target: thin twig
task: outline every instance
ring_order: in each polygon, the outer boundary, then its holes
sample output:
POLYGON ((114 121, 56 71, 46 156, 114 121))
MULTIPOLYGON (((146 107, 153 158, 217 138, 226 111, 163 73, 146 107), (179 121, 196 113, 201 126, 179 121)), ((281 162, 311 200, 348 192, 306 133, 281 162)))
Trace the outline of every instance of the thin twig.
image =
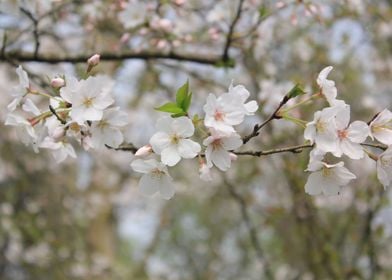
POLYGON ((36 59, 37 58, 40 45, 40 41, 38 29, 39 20, 28 10, 22 7, 20 7, 21 12, 22 12, 32 21, 33 25, 33 32, 35 44, 35 46, 33 55, 36 59))
POLYGON ((236 151, 232 152, 237 155, 246 155, 258 157, 274 154, 281 153, 289 152, 294 153, 299 153, 303 151, 305 149, 311 148, 315 145, 309 144, 305 144, 301 145, 293 146, 281 148, 268 150, 262 151, 252 151, 234 152, 236 151))
POLYGON ((126 151, 134 153, 139 149, 132 144, 133 143, 127 143, 129 144, 122 145, 116 148, 106 144, 104 145, 109 149, 111 149, 117 151, 126 151))
POLYGON ((244 3, 244 0, 240 0, 238 6, 236 14, 229 28, 229 30, 226 38, 226 42, 224 46, 222 57, 222 61, 224 62, 228 62, 230 60, 229 57, 229 51, 231 44, 233 40, 233 36, 235 29, 235 27, 241 16, 242 11, 242 7, 244 3))
POLYGON ((49 105, 49 109, 52 113, 61 123, 61 124, 65 125, 66 123, 66 121, 59 116, 55 110, 51 105, 49 105))

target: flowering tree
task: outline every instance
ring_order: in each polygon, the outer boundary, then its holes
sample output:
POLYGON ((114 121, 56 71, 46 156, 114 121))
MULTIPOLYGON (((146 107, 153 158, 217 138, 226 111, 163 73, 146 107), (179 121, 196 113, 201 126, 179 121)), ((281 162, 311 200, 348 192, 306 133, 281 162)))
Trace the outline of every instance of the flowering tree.
POLYGON ((12 167, 4 168, 4 183, 10 187, 1 205, 4 218, 2 272, 5 277, 41 277, 46 273, 60 278, 62 273, 74 278, 129 278, 253 279, 322 278, 361 278, 388 277, 389 272, 384 261, 390 250, 382 246, 389 234, 387 188, 392 182, 392 114, 388 97, 382 93, 391 84, 386 77, 390 72, 388 52, 384 50, 383 40, 391 36, 384 20, 374 20, 374 15, 392 12, 388 1, 378 3, 351 1, 343 3, 308 1, 265 1, 249 0, 227 1, 65 1, 4 1, 0 9, 4 24, 0 57, 4 63, 4 88, 10 95, 2 101, 5 128, 4 143, 14 148, 2 161, 13 161, 12 167), (141 224, 130 226, 122 213, 129 204, 134 210, 144 206, 152 225, 146 228, 141 224), (60 214, 59 227, 69 226, 69 221, 83 221, 70 226, 76 230, 58 239, 52 228, 56 227, 45 212, 52 208, 60 214), (137 230, 147 239, 142 246, 128 245, 127 253, 115 248, 118 243, 138 239, 128 233, 137 230), (53 205, 37 190, 31 190, 41 179, 54 194, 52 198, 63 205, 53 205), (42 234, 32 234, 21 225, 20 213, 36 217, 31 227, 42 234), (39 195, 27 199, 36 207, 18 201, 18 191, 26 189, 39 195), (19 82, 6 82, 8 73, 15 69, 19 82), (114 231, 112 216, 116 216, 121 233, 114 231), (80 244, 68 245, 66 240, 80 238, 80 244), (18 155, 31 148, 36 154, 18 155), (240 217, 237 209, 229 208, 233 201, 239 206, 240 217), (185 271, 175 272, 174 267, 186 266, 185 271), (9 182, 11 178, 29 178, 23 181, 9 182), (69 193, 56 190, 68 185, 69 193), (92 244, 93 250, 83 249, 84 244, 92 244), (163 254, 169 254, 173 260, 163 260, 163 254), (77 179, 68 177, 67 172, 77 174, 77 179), (29 161, 42 161, 29 168, 29 161), (370 89, 381 94, 372 97, 370 89), (376 244, 377 235, 384 237, 376 244), (371 64, 362 58, 371 57, 371 64))

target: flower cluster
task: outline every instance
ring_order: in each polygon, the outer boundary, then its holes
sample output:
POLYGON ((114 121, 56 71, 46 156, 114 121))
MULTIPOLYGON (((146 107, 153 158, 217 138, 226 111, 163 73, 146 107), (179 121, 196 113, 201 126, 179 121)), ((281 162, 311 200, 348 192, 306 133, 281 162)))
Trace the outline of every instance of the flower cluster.
POLYGON ((253 115, 259 107, 255 101, 246 102, 250 95, 249 91, 242 85, 230 86, 228 92, 219 95, 209 94, 204 109, 205 113, 204 122, 205 127, 201 127, 199 118, 190 119, 187 112, 189 107, 191 94, 186 83, 178 92, 176 103, 168 103, 156 109, 173 114, 172 117, 166 116, 159 119, 156 126, 157 132, 151 137, 149 144, 139 149, 135 154, 137 158, 131 163, 131 167, 137 172, 144 173, 139 183, 139 188, 143 194, 150 195, 159 192, 163 198, 168 199, 174 195, 174 187, 166 166, 171 167, 177 165, 181 159, 192 159, 199 155, 200 169, 200 178, 207 181, 212 179, 210 169, 214 166, 223 171, 227 171, 237 156, 230 152, 240 147, 243 143, 241 136, 236 132, 235 127, 243 122, 246 115, 253 115), (200 144, 189 138, 195 134, 195 122, 201 131, 208 136, 203 140, 204 154, 200 144))
POLYGON ((321 71, 317 79, 321 94, 325 97, 330 106, 316 112, 313 121, 307 123, 304 133, 304 137, 314 145, 314 149, 310 154, 310 159, 307 171, 312 172, 305 186, 305 191, 312 195, 323 193, 327 195, 334 195, 339 193, 342 186, 346 185, 350 181, 357 177, 345 167, 343 161, 333 164, 326 163, 325 157, 328 152, 338 159, 344 155, 353 160, 358 160, 364 158, 365 153, 377 160, 377 170, 378 178, 385 187, 389 185, 392 181, 392 159, 391 155, 392 135, 392 113, 386 109, 380 113, 368 124, 362 121, 355 121, 350 124, 350 106, 341 100, 337 100, 337 89, 334 81, 328 80, 327 77, 333 67, 329 66, 321 71), (364 142, 368 137, 375 138, 380 142, 390 147, 378 157, 374 155, 363 146, 364 142))
POLYGON ((56 77, 51 81, 52 93, 46 93, 32 88, 27 74, 20 65, 17 70, 19 78, 19 85, 14 88, 12 95, 14 99, 8 106, 8 113, 5 124, 16 127, 19 136, 24 144, 33 146, 37 153, 39 148, 50 149, 56 162, 64 161, 68 156, 76 158, 76 154, 72 142, 77 142, 87 150, 91 148, 100 149, 108 145, 112 147, 118 147, 123 141, 123 135, 120 129, 127 124, 127 114, 123 112, 117 107, 111 106, 114 100, 111 94, 113 83, 110 78, 103 76, 90 77, 79 80, 74 77, 56 77), (37 107, 33 100, 37 96, 41 96, 47 99, 46 110, 42 111, 37 107))
MULTIPOLYGON (((313 147, 307 169, 311 173, 305 185, 305 192, 311 195, 335 195, 356 176, 344 166, 344 161, 330 162, 334 157, 340 159, 344 156, 352 160, 360 160, 367 156, 376 161, 378 179, 385 187, 392 184, 392 112, 386 109, 380 112, 369 122, 358 121, 350 122, 350 106, 343 101, 337 99, 338 92, 334 81, 326 79, 333 67, 329 66, 322 70, 316 80, 320 91, 288 108, 288 101, 306 93, 297 84, 286 94, 273 114, 261 125, 256 125, 252 134, 242 138, 237 131, 237 126, 244 122, 246 116, 254 115, 258 108, 257 101, 248 101, 251 93, 242 85, 230 85, 227 92, 217 95, 210 93, 203 108, 205 114, 203 118, 189 113, 192 97, 188 81, 177 90, 175 102, 169 102, 155 109, 169 114, 158 119, 155 132, 150 139, 148 144, 138 149, 131 164, 133 170, 143 174, 139 182, 140 192, 148 196, 158 193, 165 199, 170 199, 175 193, 173 182, 168 169, 177 165, 183 159, 198 158, 200 179, 208 181, 213 179, 211 169, 215 167, 221 171, 227 171, 239 153, 251 155, 253 152, 239 152, 238 149, 251 138, 257 136, 261 128, 273 119, 286 119, 302 126, 306 123, 304 137, 309 143, 306 147, 313 147), (320 95, 325 98, 329 106, 315 113, 312 121, 306 122, 287 114, 292 110, 320 95), (377 156, 368 146, 385 150, 377 156), (364 142, 369 138, 381 143, 372 143, 364 142)), ((19 66, 16 71, 19 78, 19 84, 11 92, 13 99, 8 106, 6 125, 14 126, 22 142, 33 147, 36 152, 41 148, 50 149, 56 161, 61 162, 69 156, 76 157, 73 143, 79 143, 84 149, 121 148, 124 138, 121 130, 127 123, 127 114, 113 105, 114 100, 111 94, 113 83, 111 79, 105 76, 90 76, 91 70, 99 63, 100 57, 97 53, 88 60, 85 80, 74 77, 55 77, 51 80, 49 92, 44 92, 33 87, 26 72, 19 66), (46 110, 40 110, 35 104, 37 97, 45 97, 47 102, 46 110)), ((259 156, 264 152, 257 152, 252 155, 259 156)), ((277 149, 277 153, 288 149, 277 149)), ((295 145, 291 151, 297 151, 295 145)))

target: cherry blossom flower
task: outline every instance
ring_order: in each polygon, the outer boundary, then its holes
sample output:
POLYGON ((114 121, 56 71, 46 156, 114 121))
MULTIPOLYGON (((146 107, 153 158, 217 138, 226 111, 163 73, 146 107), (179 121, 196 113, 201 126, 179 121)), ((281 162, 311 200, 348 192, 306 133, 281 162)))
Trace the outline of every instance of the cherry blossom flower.
POLYGON ((213 131, 211 136, 210 136, 203 141, 203 145, 207 146, 205 153, 208 168, 214 165, 221 170, 225 171, 229 169, 231 165, 231 156, 229 151, 239 148, 243 143, 242 139, 238 134, 234 133, 230 135, 220 134, 214 131, 213 131))
POLYGON ((378 141, 384 144, 388 145, 392 145, 392 112, 387 109, 385 109, 379 113, 371 122, 369 126, 370 126, 370 135, 372 139, 376 138, 378 141))
POLYGON ((331 80, 328 80, 327 77, 333 68, 332 66, 325 67, 319 74, 317 79, 317 83, 319 86, 322 94, 327 100, 331 107, 332 106, 339 104, 343 102, 344 104, 344 101, 340 100, 336 100, 337 93, 337 89, 335 85, 335 82, 331 80))
POLYGON ((312 172, 309 176, 307 181, 305 185, 305 192, 311 195, 318 195, 322 193, 326 195, 336 195, 340 193, 341 187, 348 184, 351 180, 356 178, 356 176, 344 167, 344 163, 340 162, 336 164, 328 164, 321 161, 314 162, 307 170, 312 172))
POLYGON ((304 133, 304 138, 310 141, 311 144, 316 143, 317 148, 325 152, 332 152, 336 151, 337 147, 337 140, 338 138, 336 126, 335 119, 336 114, 339 108, 337 107, 329 107, 317 112, 314 115, 314 120, 307 124, 304 133))
POLYGON ((139 189, 143 195, 150 196, 158 192, 165 199, 170 199, 174 195, 175 191, 172 181, 172 179, 169 174, 167 168, 163 163, 159 162, 155 159, 149 159, 145 160, 141 159, 135 159, 131 164, 132 169, 137 172, 145 174, 141 178, 139 182, 139 189))
POLYGON ((63 137, 61 140, 57 140, 57 141, 51 137, 47 136, 40 145, 41 148, 45 148, 50 149, 52 150, 52 154, 57 163, 59 163, 63 161, 69 156, 73 158, 76 158, 76 154, 74 149, 72 145, 71 144, 67 142, 66 138, 63 137))
POLYGON ((392 183, 392 145, 391 145, 387 148, 388 149, 381 154, 380 154, 376 164, 377 164, 377 177, 379 181, 383 184, 384 188, 389 187, 392 183))
POLYGON ((29 79, 27 73, 23 70, 22 66, 19 66, 16 70, 19 80, 19 85, 14 87, 11 93, 12 97, 14 98, 11 102, 7 107, 9 111, 14 111, 16 108, 20 103, 26 94, 28 94, 30 89, 30 84, 29 79))
POLYGON ((163 117, 157 121, 156 129, 159 131, 151 137, 150 142, 154 152, 160 155, 163 163, 169 166, 175 166, 183 157, 188 159, 193 158, 200 152, 201 148, 199 144, 187 138, 191 137, 194 133, 194 127, 192 122, 189 118, 185 117, 174 118, 168 117, 163 117))
POLYGON ((98 121, 102 119, 104 109, 111 105, 114 101, 110 94, 110 91, 113 85, 111 79, 105 76, 98 76, 94 77, 90 77, 85 80, 78 81, 74 78, 69 78, 65 87, 61 87, 60 93, 61 97, 67 102, 72 104, 72 108, 70 115, 74 121, 82 125, 86 120, 93 121, 98 121))
POLYGON ((340 107, 339 111, 337 112, 335 120, 338 138, 337 141, 337 149, 333 152, 334 156, 339 157, 344 154, 353 159, 358 159, 363 158, 364 152, 360 144, 363 143, 369 134, 369 129, 368 125, 364 122, 360 121, 355 121, 349 125, 350 117, 350 105, 340 107))
POLYGON ((122 143, 124 138, 120 128, 124 126, 128 123, 128 115, 124 112, 120 111, 120 107, 114 107, 116 108, 111 108, 104 111, 102 119, 99 121, 93 122, 91 126, 91 137, 92 143, 95 148, 105 148, 105 144, 114 147, 118 147, 122 143))
POLYGON ((206 114, 204 121, 205 126, 206 126, 220 132, 229 134, 235 132, 233 126, 237 125, 243 122, 245 115, 253 115, 257 111, 258 107, 256 101, 252 101, 245 103, 251 93, 242 85, 235 86, 231 85, 229 88, 229 92, 217 97, 213 94, 211 94, 207 97, 207 101, 203 108, 206 114))

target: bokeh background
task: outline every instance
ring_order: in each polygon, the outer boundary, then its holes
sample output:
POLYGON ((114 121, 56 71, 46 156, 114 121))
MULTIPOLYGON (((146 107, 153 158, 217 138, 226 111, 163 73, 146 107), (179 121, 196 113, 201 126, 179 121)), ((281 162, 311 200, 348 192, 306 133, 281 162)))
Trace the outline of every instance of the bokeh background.
MULTIPOLYGON (((340 98, 351 104, 352 120, 368 121, 384 107, 391 109, 392 33, 392 2, 388 0, 297 1, 237 0, 66 1, 18 1, 0 0, 0 119, 0 279, 273 279, 391 279, 392 194, 376 181, 375 162, 370 159, 345 162, 358 178, 345 187, 338 197, 311 197, 304 192, 308 151, 296 154, 279 154, 261 158, 240 157, 226 173, 214 171, 214 180, 208 184, 199 179, 197 160, 184 161, 170 171, 175 180, 176 194, 170 201, 140 195, 136 186, 140 175, 132 171, 129 165, 133 158, 132 153, 109 150, 86 152, 78 148, 78 157, 57 165, 48 151, 42 150, 38 155, 18 141, 14 128, 4 126, 11 90, 18 82, 15 71, 17 65, 23 65, 35 87, 48 90, 51 78, 57 75, 81 75, 86 69, 85 59, 95 53, 107 55, 93 71, 111 76, 116 84, 113 94, 119 106, 128 112, 130 125, 123 131, 127 142, 139 146, 146 144, 153 133, 156 119, 163 114, 152 109, 173 98, 177 88, 189 78, 194 97, 191 113, 202 115, 202 107, 209 92, 224 93, 232 81, 245 85, 261 106, 258 114, 247 119, 240 129, 242 135, 249 133, 255 124, 265 119, 295 83, 300 82, 309 93, 317 91, 315 80, 320 70, 329 65, 335 66, 330 77, 336 82, 340 98), (56 60, 60 63, 47 63, 43 60, 56 60)), ((304 143, 302 128, 281 119, 265 127, 260 135, 247 144, 248 149, 270 149, 304 143)), ((320 100, 295 111, 297 117, 311 121, 314 112, 327 104, 320 100)))

